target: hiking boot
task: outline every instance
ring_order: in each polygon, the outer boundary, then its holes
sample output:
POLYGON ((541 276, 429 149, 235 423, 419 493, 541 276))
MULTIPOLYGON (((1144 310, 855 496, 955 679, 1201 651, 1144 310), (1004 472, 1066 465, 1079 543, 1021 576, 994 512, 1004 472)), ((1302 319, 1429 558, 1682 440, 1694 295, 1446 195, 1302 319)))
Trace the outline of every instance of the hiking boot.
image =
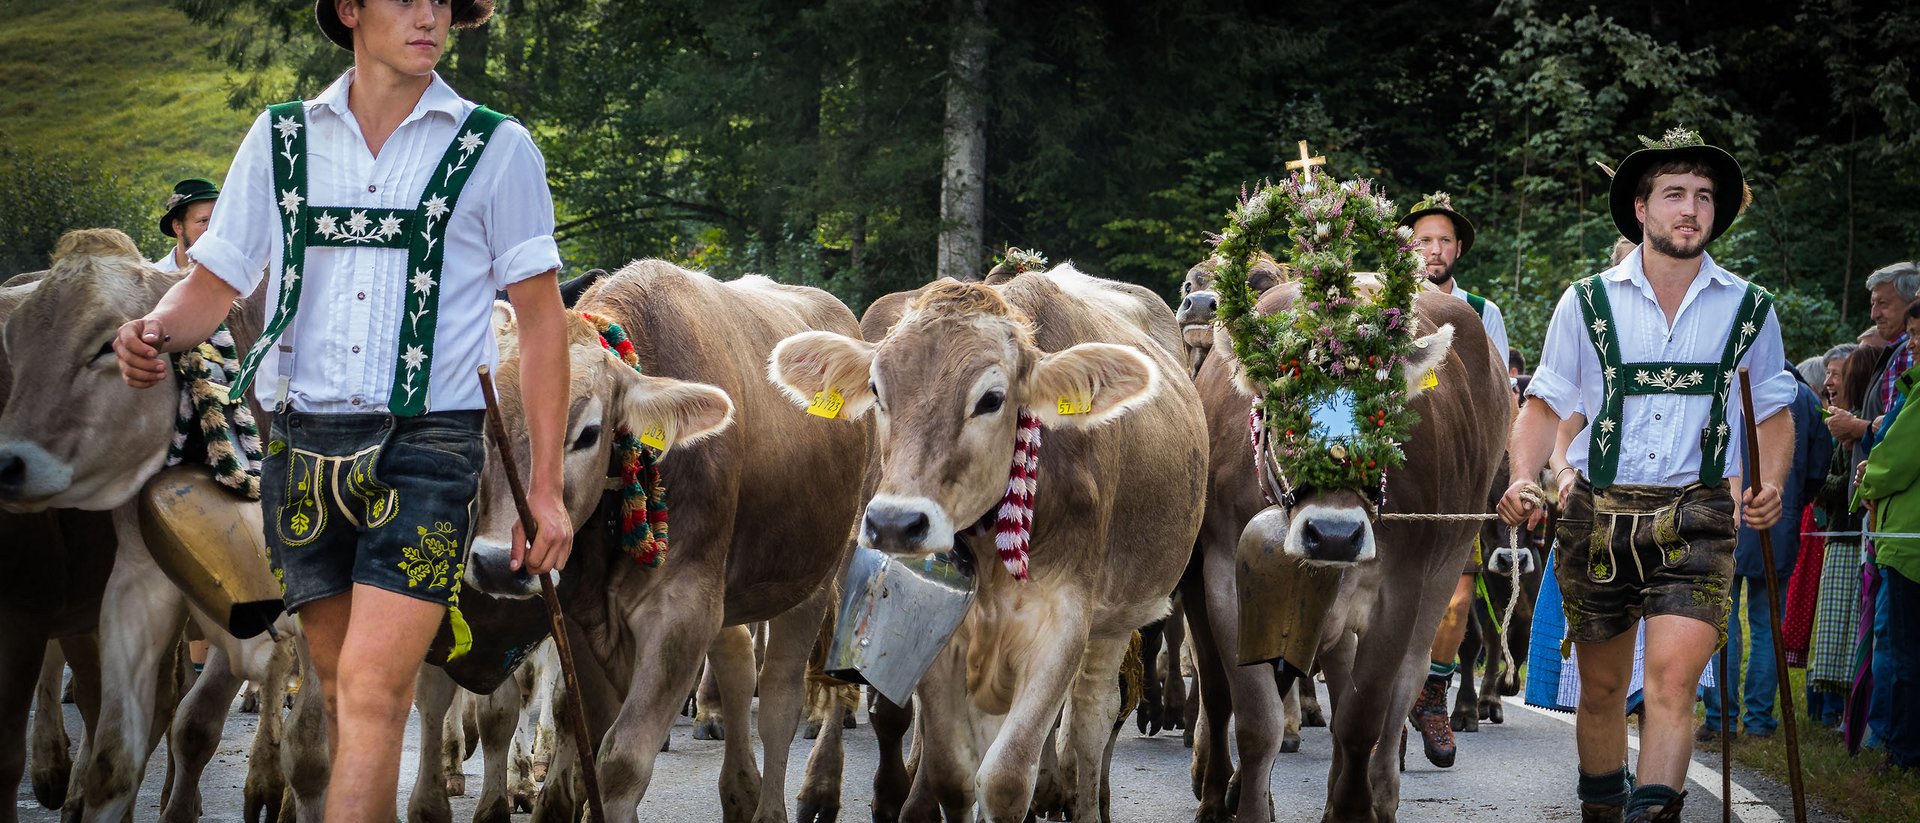
POLYGON ((1627 819, 1624 823, 1678 823, 1682 820, 1681 813, 1686 792, 1682 791, 1669 802, 1664 805, 1638 811, 1632 817, 1627 819))
POLYGON ((1622 823, 1624 812, 1624 803, 1606 803, 1584 802, 1581 804, 1582 818, 1582 823, 1622 823))
POLYGON ((1694 738, 1696 744, 1708 746, 1716 746, 1720 743, 1721 735, 1726 734, 1737 742, 1738 734, 1730 730, 1724 730, 1714 729, 1704 724, 1697 728, 1694 738))
POLYGON ((1435 767, 1448 768, 1454 764, 1456 751, 1447 704, 1447 679, 1429 676, 1420 694, 1410 712, 1410 721, 1421 734, 1426 757, 1435 767))

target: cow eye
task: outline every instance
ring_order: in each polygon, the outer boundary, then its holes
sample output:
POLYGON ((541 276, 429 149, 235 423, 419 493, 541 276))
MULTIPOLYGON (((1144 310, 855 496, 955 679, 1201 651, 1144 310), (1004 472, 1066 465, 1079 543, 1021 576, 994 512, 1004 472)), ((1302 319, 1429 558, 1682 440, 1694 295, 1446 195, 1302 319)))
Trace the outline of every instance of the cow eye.
POLYGON ((1185 295, 1191 292, 1191 283, 1183 282, 1180 288, 1181 295, 1185 295))
POLYGON ((601 425, 595 424, 583 428, 570 449, 577 451, 587 449, 596 445, 601 435, 601 425))
POLYGON ((115 358, 115 353, 113 347, 113 339, 108 339, 95 354, 91 360, 97 364, 102 358, 115 358))
POLYGON ((877 387, 877 383, 870 381, 868 387, 870 393, 873 397, 876 405, 880 410, 885 411, 886 405, 881 397, 877 387))
POLYGON ((1004 395, 1001 391, 995 390, 988 392, 978 400, 971 415, 976 417, 993 413, 1001 409, 1004 402, 1004 395))

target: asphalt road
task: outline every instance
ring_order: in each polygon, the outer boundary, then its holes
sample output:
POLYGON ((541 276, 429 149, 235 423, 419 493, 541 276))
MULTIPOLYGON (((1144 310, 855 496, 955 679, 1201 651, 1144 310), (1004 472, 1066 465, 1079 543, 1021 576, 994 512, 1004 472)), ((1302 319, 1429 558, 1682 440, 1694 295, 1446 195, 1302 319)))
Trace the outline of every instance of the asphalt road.
MULTIPOLYGON (((1459 735, 1460 753, 1454 768, 1442 770, 1427 764, 1413 739, 1402 789, 1401 821, 1575 821, 1579 816, 1573 797, 1575 759, 1571 718, 1526 708, 1510 698, 1504 725, 1483 724, 1479 733, 1459 735)), ((1189 821, 1196 805, 1188 788, 1188 757, 1177 732, 1150 738, 1135 734, 1130 722, 1117 745, 1112 772, 1115 821, 1189 821)), ((654 783, 638 811, 642 821, 718 821, 717 781, 723 743, 692 740, 690 723, 683 718, 672 729, 671 750, 658 756, 654 783)), ((1318 821, 1323 802, 1331 745, 1326 728, 1305 729, 1300 753, 1280 756, 1270 777, 1280 821, 1318 821)), ((256 716, 234 712, 202 785, 205 820, 238 823, 242 812, 241 788, 256 716)), ((847 733, 847 761, 841 820, 866 820, 876 748, 863 716, 860 728, 847 733)), ((1755 774, 1735 771, 1735 820, 1757 823, 1779 822, 1790 805, 1786 789, 1755 774)), ((1718 757, 1699 751, 1691 773, 1686 821, 1720 821, 1718 757)), ((139 823, 157 820, 165 757, 158 752, 150 762, 133 817, 139 823)), ((466 765, 469 792, 452 800, 455 820, 469 820, 479 793, 482 761, 477 753, 466 765)), ((60 813, 40 808, 24 779, 15 796, 22 822, 55 823, 60 813)), ((417 716, 410 724, 398 807, 403 810, 417 760, 417 716)), ((792 751, 795 775, 788 783, 789 806, 812 741, 795 740, 792 751)), ((77 740, 80 719, 72 706, 64 706, 67 727, 77 740)), ((1814 808, 1811 820, 1835 819, 1814 808)))

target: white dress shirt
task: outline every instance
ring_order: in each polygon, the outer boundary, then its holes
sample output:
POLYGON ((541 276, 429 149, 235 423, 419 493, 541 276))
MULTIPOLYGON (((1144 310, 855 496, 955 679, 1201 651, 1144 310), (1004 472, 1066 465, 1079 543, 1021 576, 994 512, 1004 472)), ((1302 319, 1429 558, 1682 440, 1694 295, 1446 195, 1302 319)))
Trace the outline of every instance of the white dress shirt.
POLYGON ((163 272, 171 272, 178 271, 179 267, 176 261, 174 252, 176 247, 172 247, 161 257, 151 262, 153 266, 163 272))
MULTIPOLYGON (((1690 285, 1670 328, 1642 267, 1642 250, 1638 249, 1601 275, 1613 316, 1622 360, 1626 363, 1663 362, 1718 364, 1748 282, 1721 268, 1703 253, 1700 272, 1690 285)), ((1712 397, 1705 395, 1627 395, 1622 409, 1623 439, 1615 483, 1678 486, 1698 480, 1702 460, 1700 436, 1707 427, 1712 397)), ((1528 394, 1543 399, 1561 419, 1603 407, 1601 361, 1590 343, 1574 286, 1567 289, 1556 307, 1528 394)), ((1782 368, 1786 362, 1777 314, 1770 309, 1758 336, 1738 365, 1751 367, 1755 413, 1762 422, 1790 404, 1797 394, 1795 379, 1782 368)), ((1737 377, 1727 398, 1726 419, 1732 430, 1725 473, 1728 478, 1741 474, 1744 438, 1737 377)), ((1588 476, 1591 422, 1569 444, 1567 463, 1588 476)))
MULTIPOLYGON (((1504 371, 1509 361, 1509 343, 1503 316, 1497 304, 1488 298, 1485 303, 1485 311, 1481 315, 1481 321, 1489 338, 1500 354, 1499 367, 1504 371)), ((1466 292, 1461 289, 1456 282, 1451 289, 1442 291, 1467 303, 1466 292)))
MULTIPOLYGON (((498 354, 491 327, 493 300, 498 289, 560 267, 544 161, 525 128, 507 120, 488 139, 447 225, 428 399, 430 411, 483 409, 475 375, 478 364, 497 365, 498 354)), ((300 308, 282 342, 293 345, 294 361, 289 397, 294 410, 325 413, 385 411, 393 382, 407 286, 408 250, 352 247, 308 247, 300 308)), ((347 101, 352 69, 307 104, 307 204, 322 207, 415 209, 437 163, 475 103, 462 99, 436 74, 414 109, 373 157, 347 101)), ((238 151, 209 226, 188 254, 243 295, 251 294, 268 269, 272 280, 267 306, 279 304, 284 239, 272 176, 272 154, 278 148, 266 113, 253 123, 238 151)), ((282 353, 269 350, 254 382, 255 396, 271 407, 282 353)))

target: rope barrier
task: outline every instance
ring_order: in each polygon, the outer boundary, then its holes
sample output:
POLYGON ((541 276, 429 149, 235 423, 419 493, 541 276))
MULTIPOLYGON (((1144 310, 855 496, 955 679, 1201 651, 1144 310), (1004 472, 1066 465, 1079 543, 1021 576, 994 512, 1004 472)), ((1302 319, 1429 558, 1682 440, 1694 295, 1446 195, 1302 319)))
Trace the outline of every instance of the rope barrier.
MULTIPOLYGON (((1510 564, 1509 570, 1510 582, 1509 596, 1499 623, 1502 643, 1501 648, 1501 662, 1509 670, 1513 670, 1515 661, 1511 651, 1510 629, 1513 616, 1517 608, 1521 587, 1521 566, 1517 561, 1510 564)), ((1490 513, 1474 514, 1381 513, 1377 516, 1382 520, 1429 522, 1482 522, 1498 519, 1498 515, 1490 513)), ((1544 494, 1536 487, 1530 487, 1522 490, 1522 497, 1537 507, 1545 503, 1544 494)), ((1519 550, 1523 548, 1520 538, 1519 526, 1509 526, 1509 548, 1519 550)))

